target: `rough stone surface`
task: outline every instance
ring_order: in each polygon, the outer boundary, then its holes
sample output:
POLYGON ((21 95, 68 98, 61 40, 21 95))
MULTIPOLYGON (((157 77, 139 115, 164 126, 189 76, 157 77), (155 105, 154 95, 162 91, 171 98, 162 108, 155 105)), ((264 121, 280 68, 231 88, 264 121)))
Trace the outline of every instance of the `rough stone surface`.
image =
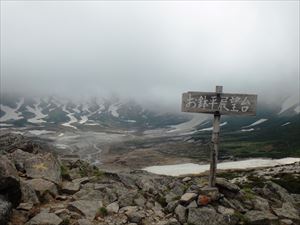
POLYGON ((4 196, 6 199, 12 203, 15 208, 19 203, 21 199, 21 192, 19 180, 18 173, 16 169, 13 164, 9 161, 7 157, 3 155, 0 155, 0 195, 4 196))
POLYGON ((197 194, 195 193, 185 193, 185 194, 181 196, 180 201, 180 202, 184 204, 188 204, 189 203, 197 198, 197 194))
POLYGON ((62 184, 61 191, 64 193, 69 194, 73 194, 79 191, 81 186, 80 182, 63 182, 62 184))
POLYGON ((6 200, 0 195, 0 225, 4 225, 7 224, 8 220, 12 210, 12 204, 6 200))
POLYGON ((27 176, 31 177, 32 178, 43 178, 51 181, 57 184, 61 184, 61 170, 60 165, 58 161, 52 154, 48 153, 49 154, 41 155, 36 155, 33 157, 26 160, 25 160, 24 164, 24 168, 26 171, 27 176))
POLYGON ((53 196, 56 196, 58 193, 57 189, 55 184, 50 181, 49 181, 39 178, 35 179, 25 181, 25 183, 29 185, 36 192, 40 199, 41 200, 42 200, 44 196, 48 193, 53 196))
POLYGON ((254 225, 258 224, 271 225, 278 220, 278 217, 274 215, 269 212, 265 212, 256 210, 252 210, 250 211, 249 211, 245 214, 245 218, 249 221, 249 224, 253 224, 254 225))
POLYGON ((106 207, 108 213, 118 213, 119 209, 119 204, 116 202, 114 202, 110 204, 106 207))
POLYGON ((100 201, 81 200, 80 200, 72 202, 70 202, 68 206, 68 208, 70 211, 74 211, 79 213, 85 216, 87 219, 92 220, 94 219, 99 208, 102 207, 102 202, 100 201))
POLYGON ((236 185, 228 181, 224 178, 217 178, 216 181, 216 186, 220 188, 221 189, 225 189, 236 193, 240 191, 240 188, 236 185))
POLYGON ((57 225, 61 224, 62 220, 56 214, 52 213, 47 213, 41 212, 43 213, 40 213, 31 219, 26 225, 57 225))
POLYGON ((289 219, 293 220, 298 221, 300 222, 299 212, 295 209, 291 203, 283 203, 282 207, 280 208, 273 208, 273 210, 278 217, 280 218, 289 219))
POLYGON ((186 222, 186 208, 184 206, 180 205, 178 205, 175 209, 175 211, 174 211, 177 216, 179 222, 184 223, 186 222))
POLYGON ((188 224, 199 225, 224 225, 226 224, 222 215, 217 214, 215 210, 211 208, 203 207, 201 208, 190 208, 188 214, 188 218, 187 222, 188 224))

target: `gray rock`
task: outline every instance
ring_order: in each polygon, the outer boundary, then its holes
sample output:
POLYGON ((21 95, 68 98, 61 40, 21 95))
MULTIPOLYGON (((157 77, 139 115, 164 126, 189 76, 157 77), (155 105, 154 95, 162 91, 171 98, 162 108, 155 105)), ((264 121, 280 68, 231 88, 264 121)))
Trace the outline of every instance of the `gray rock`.
POLYGON ((3 155, 0 155, 0 195, 4 196, 7 200, 11 202, 14 207, 15 207, 20 203, 21 199, 21 192, 19 179, 17 170, 16 169, 13 164, 9 161, 7 157, 3 155))
POLYGON ((185 194, 181 196, 180 201, 182 204, 187 204, 191 202, 197 198, 197 194, 195 193, 185 193, 185 194))
POLYGON ((101 201, 83 200, 77 200, 79 201, 70 202, 68 206, 68 208, 70 211, 74 211, 83 215, 87 218, 87 219, 92 220, 94 219, 99 208, 102 207, 102 203, 101 201))
POLYGON ((296 204, 294 199, 288 192, 288 191, 279 185, 273 182, 269 181, 267 181, 265 186, 264 189, 268 189, 270 190, 269 192, 265 190, 264 191, 268 198, 276 197, 274 196, 277 195, 281 201, 291 203, 294 205, 296 204))
POLYGON ((179 204, 175 209, 175 211, 174 211, 177 216, 179 222, 184 223, 186 222, 186 213, 187 209, 183 206, 179 204))
POLYGON ((178 201, 172 201, 168 203, 166 207, 167 211, 170 213, 174 211, 178 204, 178 201))
POLYGON ((118 213, 119 209, 119 204, 116 202, 114 202, 110 204, 106 207, 107 211, 109 214, 118 213))
POLYGON ((187 207, 188 208, 197 208, 198 206, 196 201, 192 201, 187 207))
POLYGON ((216 181, 216 186, 220 188, 221 189, 225 189, 230 191, 236 193, 240 191, 240 188, 236 185, 228 181, 224 178, 217 178, 216 181))
POLYGON ((278 217, 269 212, 264 211, 252 210, 250 211, 249 211, 245 214, 245 218, 248 220, 250 225, 255 225, 259 224, 270 225, 274 224, 277 220, 278 222, 278 217))
POLYGON ((39 178, 36 178, 38 179, 34 179, 25 181, 23 181, 27 184, 36 192, 41 202, 42 201, 43 201, 47 193, 54 197, 59 194, 58 193, 58 192, 55 184, 50 181, 39 178))
POLYGON ((269 211, 270 209, 270 208, 269 204, 267 200, 258 196, 254 196, 256 197, 252 200, 254 207, 254 209, 261 211, 269 211))
POLYGON ((25 172, 24 163, 26 160, 34 156, 35 155, 24 151, 20 149, 18 149, 13 152, 14 153, 9 154, 9 157, 15 165, 17 170, 22 171, 20 172, 25 172))
POLYGON ((190 177, 186 177, 182 179, 182 182, 187 182, 192 180, 192 178, 190 177))
POLYGON ((118 200, 120 207, 131 206, 135 205, 134 204, 134 199, 135 199, 138 192, 136 191, 138 190, 131 190, 133 191, 128 191, 128 192, 121 195, 118 200))
POLYGON ((225 221, 223 216, 219 214, 217 214, 215 210, 213 208, 203 207, 201 208, 191 208, 189 209, 187 222, 188 224, 199 225, 226 225, 227 223, 225 221))
POLYGON ((227 208, 223 206, 219 205, 217 208, 217 210, 220 214, 225 215, 233 215, 234 214, 234 210, 230 208, 227 208))
POLYGON ((12 204, 6 200, 3 196, 0 195, 0 225, 5 225, 7 224, 12 211, 12 204))
POLYGON ((77 221, 77 225, 92 225, 92 224, 89 220, 85 219, 80 219, 78 220, 77 221))
POLYGON ((68 194, 74 194, 79 191, 81 186, 80 182, 63 182, 61 189, 62 192, 68 194))
POLYGON ((48 213, 42 212, 38 214, 25 224, 28 225, 58 225, 62 223, 62 219, 60 219, 57 215, 53 213, 48 213))
POLYGON ((32 209, 33 207, 33 203, 20 203, 18 207, 16 208, 19 210, 23 210, 28 211, 32 209))
POLYGON ((48 153, 49 154, 41 155, 36 155, 24 161, 24 167, 26 171, 27 176, 33 178, 43 178, 47 180, 51 181, 57 184, 61 184, 61 170, 60 165, 58 161, 52 154, 48 153))
POLYGON ((33 187, 27 183, 22 180, 20 180, 20 184, 22 195, 22 202, 24 202, 36 204, 40 203, 40 202, 36 193, 33 187))
POLYGON ((126 214, 128 217, 128 221, 132 223, 136 223, 138 224, 143 220, 141 219, 145 218, 145 214, 143 212, 139 211, 129 211, 131 212, 127 212, 126 214))
POLYGON ((282 219, 281 221, 280 219, 279 225, 293 225, 293 221, 288 219, 282 219))
POLYGON ((298 210, 294 208, 294 206, 290 203, 284 202, 281 208, 273 208, 273 210, 278 217, 282 219, 290 219, 295 221, 299 221, 300 223, 300 219, 298 210))

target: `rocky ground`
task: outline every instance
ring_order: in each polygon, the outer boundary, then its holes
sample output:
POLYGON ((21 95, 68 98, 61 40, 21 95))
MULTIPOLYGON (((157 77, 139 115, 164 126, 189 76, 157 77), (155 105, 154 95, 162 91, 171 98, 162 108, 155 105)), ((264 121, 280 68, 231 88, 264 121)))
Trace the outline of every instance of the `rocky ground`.
POLYGON ((123 224, 138 225, 228 225, 246 224, 261 225, 300 225, 300 194, 298 189, 300 173, 300 165, 296 164, 271 168, 247 171, 231 171, 221 173, 217 181, 217 188, 208 188, 206 175, 176 177, 160 176, 137 170, 126 172, 112 172, 100 169, 80 160, 60 160, 50 153, 43 151, 43 147, 35 143, 24 144, 25 139, 17 144, 13 140, 1 143, 0 168, 0 225, 17 225, 21 224, 32 225, 90 225, 119 225, 123 224))

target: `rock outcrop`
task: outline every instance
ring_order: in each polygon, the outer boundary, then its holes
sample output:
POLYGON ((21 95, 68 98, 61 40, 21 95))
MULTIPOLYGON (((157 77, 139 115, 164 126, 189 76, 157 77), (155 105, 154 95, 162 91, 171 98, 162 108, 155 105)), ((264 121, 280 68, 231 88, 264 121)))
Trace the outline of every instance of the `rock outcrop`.
POLYGON ((24 152, 20 149, 10 149, 10 153, 0 156, 0 225, 38 225, 121 225, 125 224, 136 225, 240 225, 244 224, 255 225, 283 225, 287 224, 296 225, 300 224, 299 212, 300 206, 300 194, 291 194, 284 188, 271 180, 259 180, 251 181, 251 171, 245 179, 232 181, 221 177, 217 181, 217 188, 207 187, 207 177, 203 175, 187 177, 172 177, 155 175, 142 171, 133 171, 126 173, 102 171, 86 162, 80 160, 61 163, 50 153, 35 153, 24 152))

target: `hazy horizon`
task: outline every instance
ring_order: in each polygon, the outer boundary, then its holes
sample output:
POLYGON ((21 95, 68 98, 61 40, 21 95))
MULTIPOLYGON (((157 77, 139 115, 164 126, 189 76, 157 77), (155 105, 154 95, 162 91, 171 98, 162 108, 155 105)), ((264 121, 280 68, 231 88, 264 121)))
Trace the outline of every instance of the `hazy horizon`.
POLYGON ((259 2, 215 1, 211 2, 201 1, 182 2, 178 1, 113 2, 99 1, 65 1, 61 2, 49 1, 1 1, 1 93, 16 93, 35 96, 56 95, 71 98, 80 98, 94 96, 104 97, 114 95, 123 98, 132 98, 139 102, 160 104, 166 108, 175 109, 180 105, 182 93, 188 91, 214 91, 215 85, 224 85, 223 92, 258 94, 260 101, 274 103, 291 95, 299 96, 299 1, 267 1, 259 2))

